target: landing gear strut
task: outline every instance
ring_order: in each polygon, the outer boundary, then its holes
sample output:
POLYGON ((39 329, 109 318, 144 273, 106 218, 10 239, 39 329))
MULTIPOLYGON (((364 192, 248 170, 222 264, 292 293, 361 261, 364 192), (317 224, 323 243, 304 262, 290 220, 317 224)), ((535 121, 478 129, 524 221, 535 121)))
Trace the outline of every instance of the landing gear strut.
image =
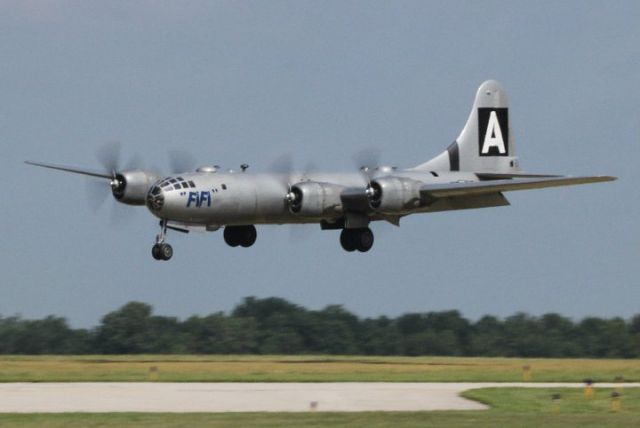
POLYGON ((161 220, 160 225, 160 232, 156 237, 156 242, 152 249, 152 255, 155 260, 161 260, 168 261, 173 255, 173 250, 170 244, 164 242, 166 234, 167 228, 167 224, 166 220, 161 220))
POLYGON ((255 243, 257 236, 257 232, 255 226, 251 225, 246 226, 226 226, 224 230, 224 239, 227 244, 232 247, 242 246, 246 248, 251 246, 255 243))
POLYGON ((340 236, 340 243, 344 250, 351 252, 357 250, 361 252, 367 252, 372 248, 374 241, 374 236, 370 228, 359 228, 357 229, 343 229, 340 236))

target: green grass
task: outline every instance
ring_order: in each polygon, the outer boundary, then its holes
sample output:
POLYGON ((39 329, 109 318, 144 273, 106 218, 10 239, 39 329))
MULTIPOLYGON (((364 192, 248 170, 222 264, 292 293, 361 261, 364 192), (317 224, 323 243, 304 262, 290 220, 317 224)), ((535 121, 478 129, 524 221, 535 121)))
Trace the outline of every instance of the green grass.
POLYGON ((597 382, 612 381, 620 375, 627 381, 640 381, 640 365, 637 360, 575 359, 472 358, 452 357, 371 357, 349 356, 191 356, 169 355, 117 356, 0 356, 0 382, 89 381, 189 381, 248 382, 252 381, 283 382, 414 381, 474 382, 487 381, 511 382, 523 380, 522 366, 531 366, 531 380, 535 382, 554 381, 568 381, 579 382, 588 377, 597 382), (157 372, 151 373, 151 367, 156 367, 157 372))
POLYGON ((623 427, 640 426, 640 389, 628 388, 622 392, 621 411, 615 412, 611 411, 610 389, 596 389, 594 398, 586 400, 581 389, 549 389, 491 388, 465 392, 464 396, 490 404, 492 409, 485 411, 411 412, 315 413, 228 413, 154 414, 132 413, 110 414, 0 414, 0 427, 40 427, 44 428, 65 427, 243 427, 322 427, 326 426, 345 427, 386 427, 391 426, 395 428, 432 426, 481 427, 515 426, 520 427, 623 427), (558 393, 562 396, 557 405, 552 404, 551 395, 558 393))

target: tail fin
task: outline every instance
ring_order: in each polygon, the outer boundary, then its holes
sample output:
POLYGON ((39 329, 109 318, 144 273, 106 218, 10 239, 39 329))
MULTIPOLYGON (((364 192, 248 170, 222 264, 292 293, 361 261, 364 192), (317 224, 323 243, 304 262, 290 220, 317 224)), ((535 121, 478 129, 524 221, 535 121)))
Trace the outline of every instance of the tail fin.
POLYGON ((499 83, 493 80, 488 80, 481 84, 476 94, 472 110, 464 128, 456 140, 442 153, 429 161, 414 168, 415 170, 438 171, 459 171, 489 173, 516 173, 520 170, 517 158, 515 154, 515 145, 510 126, 508 104, 506 93, 499 83))

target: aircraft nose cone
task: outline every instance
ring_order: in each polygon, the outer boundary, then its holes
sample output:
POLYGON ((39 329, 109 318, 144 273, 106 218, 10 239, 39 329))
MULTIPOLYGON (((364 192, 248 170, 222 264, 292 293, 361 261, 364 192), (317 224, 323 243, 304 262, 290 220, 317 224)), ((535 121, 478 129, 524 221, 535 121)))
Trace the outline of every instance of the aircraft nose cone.
POLYGON ((147 207, 153 212, 159 212, 163 208, 165 200, 165 196, 163 191, 158 185, 154 185, 150 190, 147 195, 146 202, 147 207))

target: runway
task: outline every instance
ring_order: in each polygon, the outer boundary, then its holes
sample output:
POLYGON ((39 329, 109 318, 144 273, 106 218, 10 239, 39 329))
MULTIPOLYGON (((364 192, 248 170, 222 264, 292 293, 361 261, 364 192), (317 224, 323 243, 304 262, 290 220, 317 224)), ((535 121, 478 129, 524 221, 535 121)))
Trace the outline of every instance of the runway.
MULTIPOLYGON (((0 384, 0 413, 125 412, 285 412, 330 411, 344 412, 375 411, 486 410, 486 405, 459 397, 460 392, 472 389, 491 387, 517 387, 538 388, 561 387, 584 387, 580 383, 338 383, 136 383, 113 382, 109 383, 8 383, 0 384)), ((597 384, 596 387, 614 387, 616 384, 597 384)), ((624 387, 640 387, 639 382, 624 387)))

